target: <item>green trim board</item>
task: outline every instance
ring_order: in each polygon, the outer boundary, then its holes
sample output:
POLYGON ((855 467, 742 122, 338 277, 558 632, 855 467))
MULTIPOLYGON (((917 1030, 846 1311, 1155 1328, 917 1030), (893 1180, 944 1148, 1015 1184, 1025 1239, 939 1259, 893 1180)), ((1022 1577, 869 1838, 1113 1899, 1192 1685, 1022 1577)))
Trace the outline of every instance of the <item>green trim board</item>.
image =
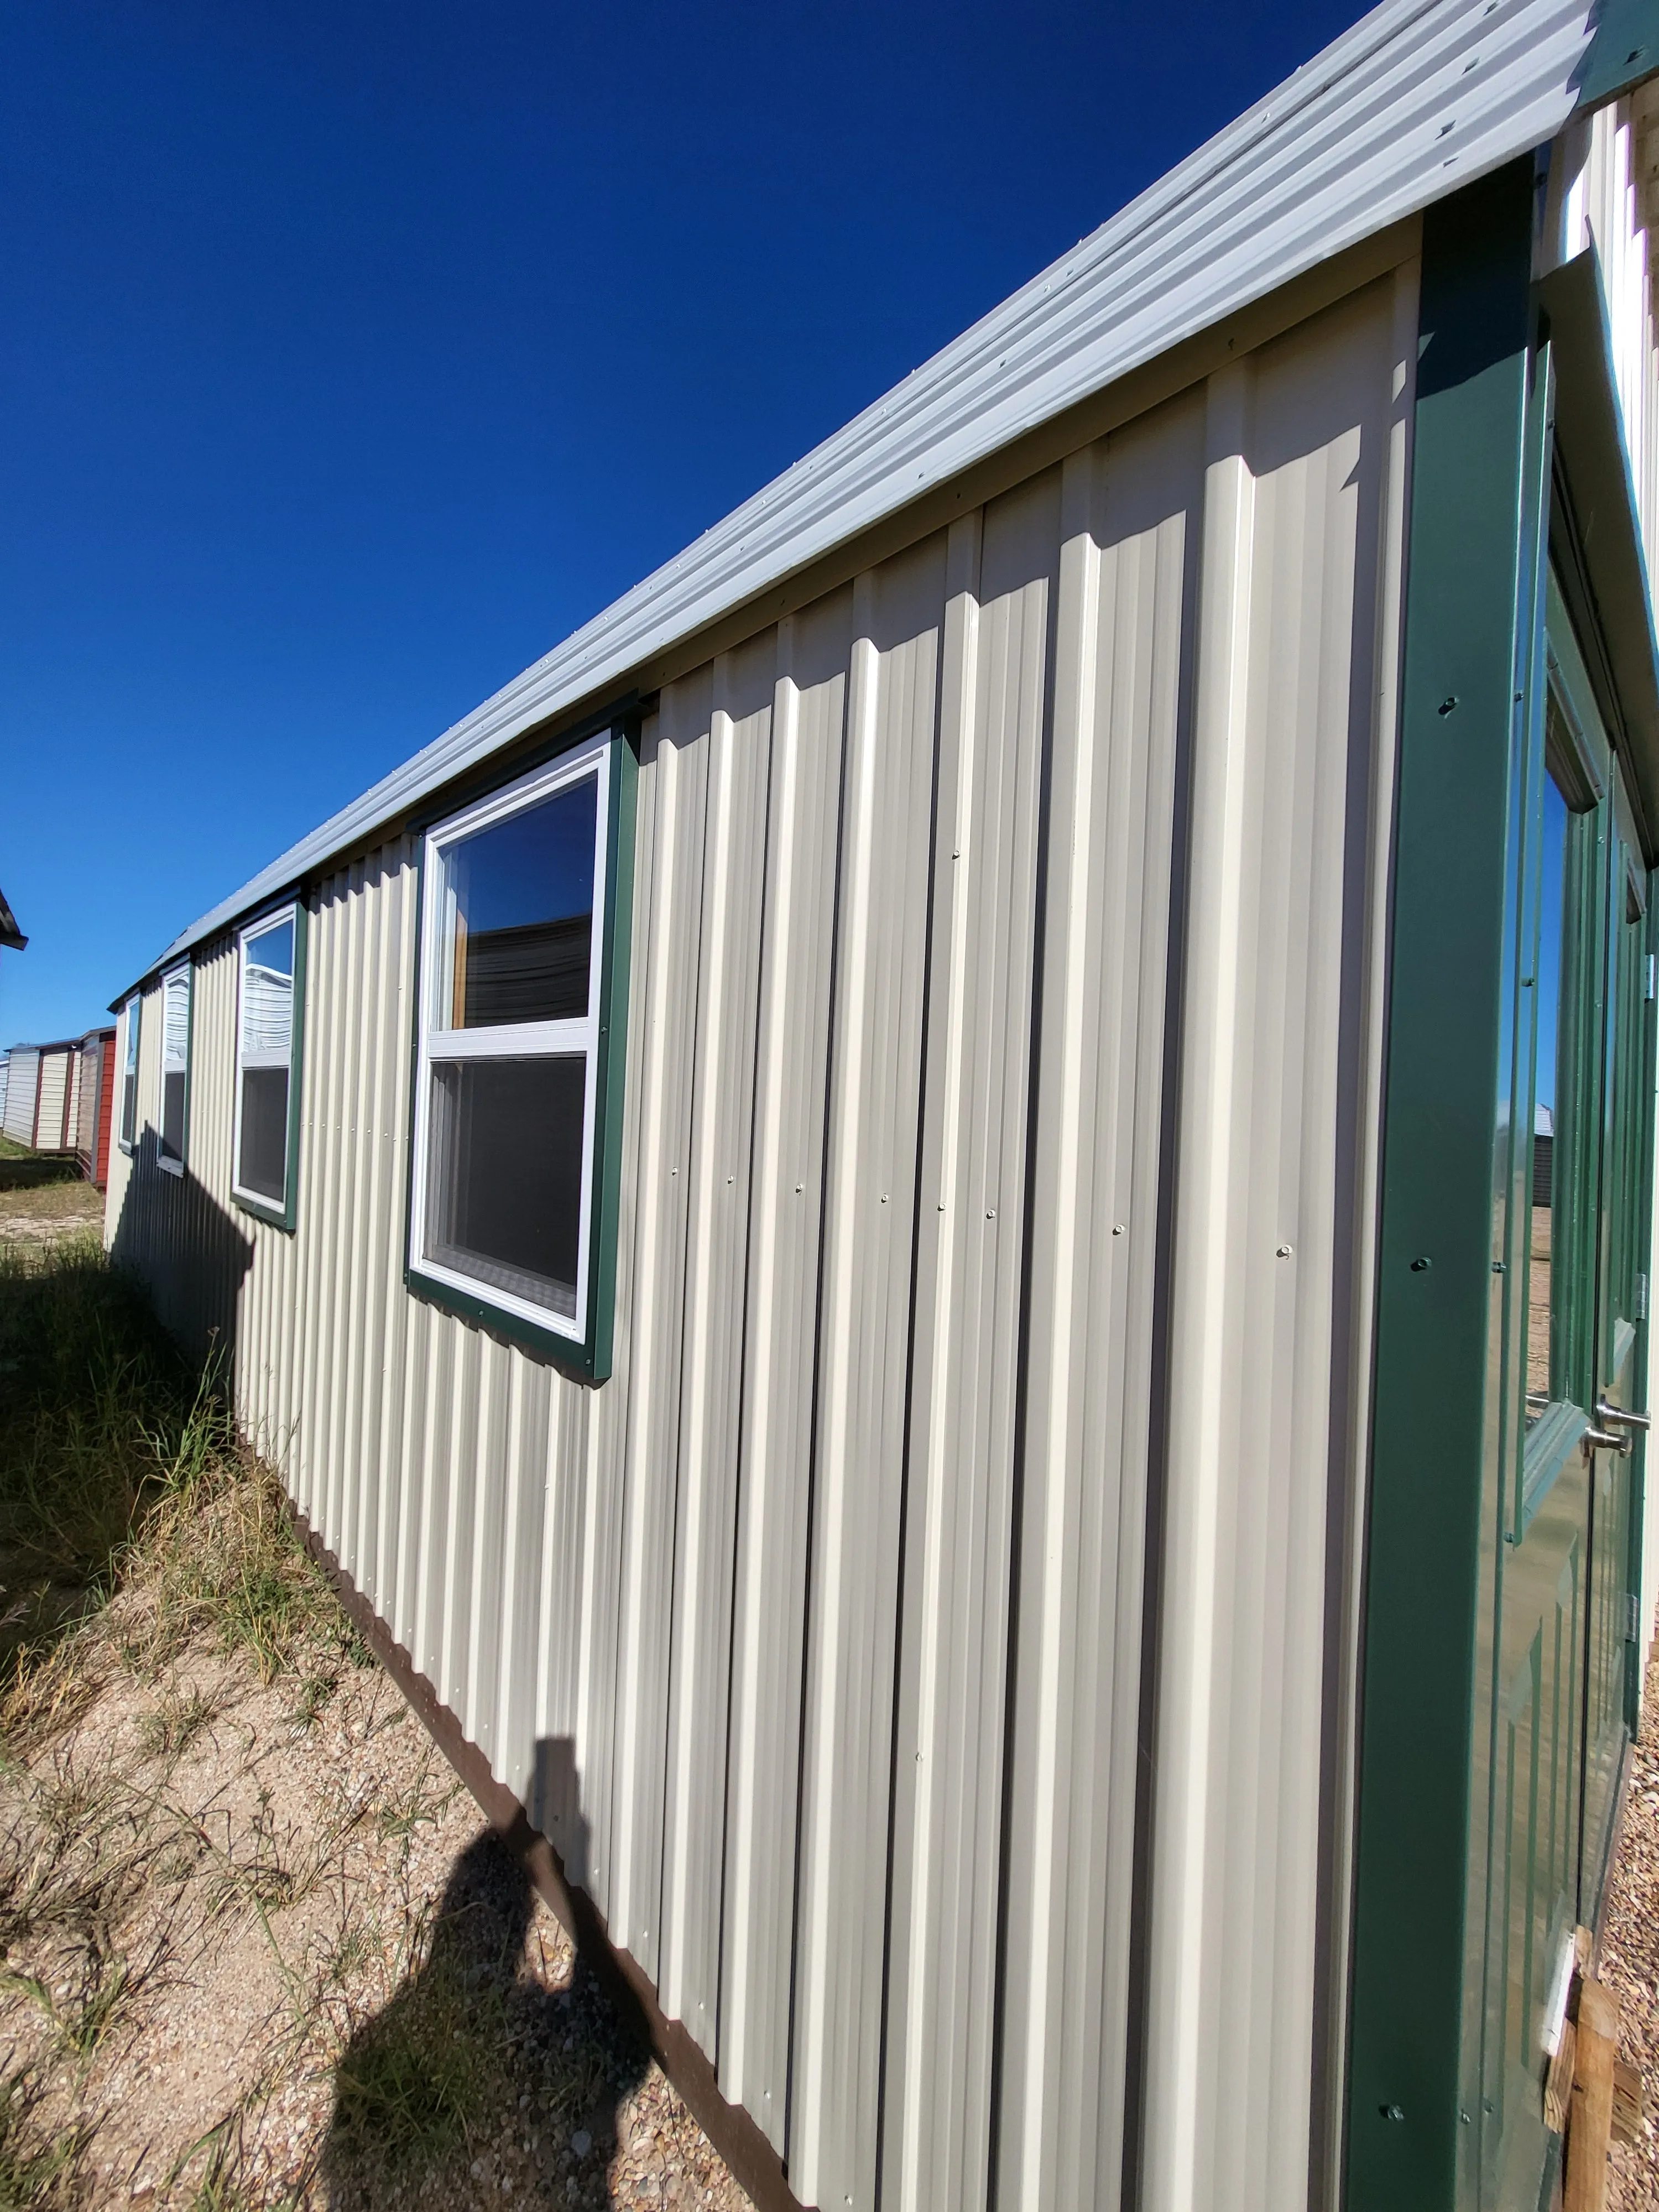
POLYGON ((1609 733, 1627 758, 1649 863, 1659 859, 1659 654, 1632 471, 1613 368, 1610 322, 1598 255, 1593 246, 1540 279, 1538 289, 1556 363, 1559 394, 1557 411, 1558 499, 1552 526, 1552 550, 1577 632, 1596 647, 1583 674, 1609 733))
POLYGON ((1626 92, 1659 70, 1659 0, 1605 0, 1588 53, 1581 68, 1577 88, 1579 112, 1583 112, 1626 92))
MULTIPOLYGON (((416 855, 416 939, 415 1019, 411 1022, 404 1280, 407 1291, 589 1382, 602 1382, 611 1376, 613 1356, 615 1290, 621 1201, 622 1136, 630 971, 638 750, 638 720, 612 724, 606 760, 608 830, 603 894, 592 1176, 587 1198, 589 1239, 586 1314, 581 1338, 568 1336, 425 1271, 414 1257, 416 1131, 422 1068, 420 1013, 429 951, 426 933, 426 845, 423 835, 416 855)), ((603 732, 589 724, 545 751, 528 768, 520 757, 508 774, 469 794, 472 804, 603 732)))
MULTIPOLYGON (((233 1103, 233 1153, 230 1194, 232 1205, 250 1217, 292 1235, 297 1227, 305 1042, 309 909, 303 891, 297 891, 239 926, 234 941, 239 969, 236 1019, 240 1022, 240 978, 242 941, 247 933, 292 908, 295 922, 292 1018, 283 1204, 279 1208, 234 1188, 236 1108, 233 1103)), ((240 1034, 233 1044, 233 1079, 240 1086, 240 1034)))
POLYGON ((1482 1478, 1490 1461, 1486 1382, 1493 1273, 1492 1204, 1505 925, 1514 877, 1511 793, 1523 483, 1530 368, 1533 166, 1521 160, 1426 211, 1424 229, 1401 709, 1364 1638, 1346 2156, 1348 2212, 1451 2212, 1471 2165, 1461 2083, 1469 2026, 1465 2006, 1477 1605, 1482 1590, 1482 1478))

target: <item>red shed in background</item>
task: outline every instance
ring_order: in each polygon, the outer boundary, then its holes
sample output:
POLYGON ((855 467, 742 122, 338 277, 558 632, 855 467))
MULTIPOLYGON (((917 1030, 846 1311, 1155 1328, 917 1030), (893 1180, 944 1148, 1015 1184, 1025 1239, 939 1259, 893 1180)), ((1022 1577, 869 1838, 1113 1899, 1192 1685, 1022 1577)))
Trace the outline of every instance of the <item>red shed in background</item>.
POLYGON ((76 1103, 76 1150, 82 1174, 101 1189, 106 1186, 112 1127, 116 1030, 112 1027, 90 1030, 80 1042, 76 1103))

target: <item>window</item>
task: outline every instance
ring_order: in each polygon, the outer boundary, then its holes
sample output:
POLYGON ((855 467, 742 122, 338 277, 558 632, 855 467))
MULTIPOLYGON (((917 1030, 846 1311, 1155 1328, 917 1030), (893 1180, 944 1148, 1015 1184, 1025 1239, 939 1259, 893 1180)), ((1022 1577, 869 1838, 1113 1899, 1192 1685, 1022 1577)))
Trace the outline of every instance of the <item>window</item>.
POLYGON ((617 860, 631 831, 631 745, 610 732, 428 831, 422 858, 422 988, 417 1042, 409 1258, 410 1284, 592 1373, 608 1371, 611 1240, 605 1225, 609 1129, 617 1093, 606 1057, 622 966, 616 951, 617 860))
POLYGON ((124 1074, 118 1140, 122 1149, 131 1154, 136 1141, 138 1059, 142 1000, 137 994, 126 1001, 125 1016, 124 1074))
POLYGON ((295 1227, 301 1021, 305 954, 305 908, 296 902, 244 927, 239 937, 237 1057, 233 1193, 244 1207, 289 1230, 295 1227))
POLYGON ((188 1068, 191 1004, 191 970, 186 964, 164 975, 161 986, 162 1009, 161 1110, 158 1155, 160 1164, 172 1174, 182 1176, 185 1156, 188 1093, 188 1068))

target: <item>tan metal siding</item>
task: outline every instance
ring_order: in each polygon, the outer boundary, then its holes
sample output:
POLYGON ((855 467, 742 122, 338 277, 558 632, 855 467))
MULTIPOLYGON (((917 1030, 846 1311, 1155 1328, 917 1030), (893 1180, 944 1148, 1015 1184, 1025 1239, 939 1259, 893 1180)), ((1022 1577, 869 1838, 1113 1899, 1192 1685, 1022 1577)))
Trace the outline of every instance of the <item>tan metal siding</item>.
POLYGON ((1326 1789, 1346 1694, 1364 1259, 1375 1105, 1382 828, 1413 278, 1407 270, 912 547, 664 690, 641 734, 615 1369, 593 1389, 407 1295, 402 1283, 416 886, 414 844, 394 841, 312 886, 297 1230, 292 1237, 229 1206, 234 946, 210 945, 198 971, 189 1175, 153 1173, 157 1019, 145 1022, 138 1161, 112 1176, 111 1228, 184 1334, 234 1326, 240 1410, 319 1530, 781 2154, 803 2203, 1087 2209, 1117 2203, 1132 2069, 1145 2069, 1148 2203, 1288 2212, 1306 2201, 1321 1966, 1337 1941, 1314 1908, 1342 1845, 1326 1789), (1130 1975, 1139 1851, 1152 1910, 1148 2007, 1137 2025, 1130 1975))
POLYGON ((9 1056, 3 1127, 6 1137, 27 1146, 33 1144, 40 1078, 40 1054, 35 1047, 13 1048, 9 1056))
POLYGON ((41 1150, 58 1150, 64 1146, 65 1113, 71 1054, 66 1047, 41 1051, 40 1057, 33 1142, 41 1150))

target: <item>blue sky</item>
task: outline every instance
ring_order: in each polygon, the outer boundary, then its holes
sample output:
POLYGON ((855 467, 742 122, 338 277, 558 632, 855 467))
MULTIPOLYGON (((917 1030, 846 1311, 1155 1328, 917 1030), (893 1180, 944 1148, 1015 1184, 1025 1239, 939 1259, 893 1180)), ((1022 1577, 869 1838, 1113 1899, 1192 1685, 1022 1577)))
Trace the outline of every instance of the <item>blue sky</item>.
POLYGON ((690 539, 1084 234, 1353 20, 1350 6, 863 5, 566 8, 500 0, 30 0, 0 16, 0 877, 31 945, 0 957, 0 1043, 77 1032, 187 922, 690 539))

